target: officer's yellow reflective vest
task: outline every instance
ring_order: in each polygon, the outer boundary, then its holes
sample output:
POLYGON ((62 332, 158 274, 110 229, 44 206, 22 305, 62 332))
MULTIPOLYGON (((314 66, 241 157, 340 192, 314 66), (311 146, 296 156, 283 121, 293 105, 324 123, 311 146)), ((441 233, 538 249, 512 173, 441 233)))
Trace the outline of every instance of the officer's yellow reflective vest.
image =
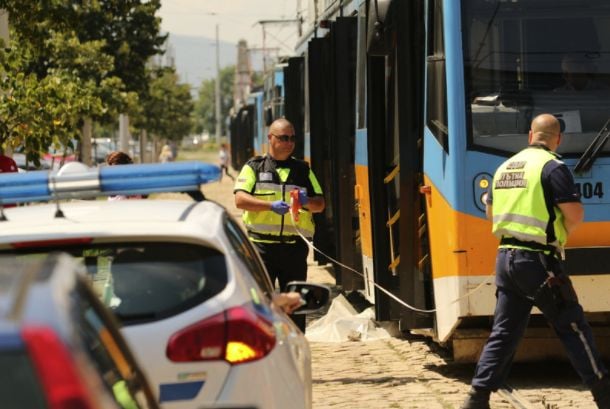
MULTIPOLYGON (((235 190, 243 190, 248 191, 258 199, 270 202, 282 200, 290 204, 290 192, 295 188, 302 188, 306 187, 289 181, 309 180, 314 188, 314 193, 321 194, 321 189, 317 180, 306 162, 292 159, 297 164, 290 169, 286 168, 270 169, 265 168, 265 157, 257 157, 252 159, 244 166, 237 179, 235 190), (254 185, 253 191, 245 187, 254 185)), ((272 211, 244 211, 243 220, 251 240, 261 242, 293 242, 297 240, 299 232, 307 238, 313 237, 315 229, 312 213, 304 207, 299 215, 298 221, 293 221, 290 212, 280 216, 272 211)))
POLYGON ((493 179, 493 232, 498 238, 511 237, 524 242, 533 242, 545 245, 550 245, 561 251, 567 239, 567 232, 565 228, 563 215, 557 207, 553 206, 553 214, 549 213, 545 200, 541 177, 544 165, 553 160, 559 161, 554 153, 541 147, 529 147, 510 158, 501 165, 496 172, 493 179), (551 222, 554 229, 554 239, 547 236, 547 230, 551 222))

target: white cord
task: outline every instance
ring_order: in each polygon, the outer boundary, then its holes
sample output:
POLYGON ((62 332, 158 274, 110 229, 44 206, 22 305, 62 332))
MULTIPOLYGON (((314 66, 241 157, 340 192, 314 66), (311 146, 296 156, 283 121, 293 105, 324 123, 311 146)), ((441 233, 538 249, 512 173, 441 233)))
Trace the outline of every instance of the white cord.
POLYGON ((491 276, 488 276, 485 280, 472 290, 450 302, 441 308, 431 309, 425 310, 414 307, 405 302, 384 288, 365 276, 364 274, 340 262, 329 256, 313 245, 313 241, 311 241, 304 236, 296 225, 292 211, 290 211, 291 216, 290 218, 295 230, 298 234, 307 244, 310 248, 344 268, 364 278, 368 283, 373 285, 381 291, 403 306, 413 311, 423 313, 433 313, 449 307, 460 300, 468 297, 477 291, 489 282, 491 276))

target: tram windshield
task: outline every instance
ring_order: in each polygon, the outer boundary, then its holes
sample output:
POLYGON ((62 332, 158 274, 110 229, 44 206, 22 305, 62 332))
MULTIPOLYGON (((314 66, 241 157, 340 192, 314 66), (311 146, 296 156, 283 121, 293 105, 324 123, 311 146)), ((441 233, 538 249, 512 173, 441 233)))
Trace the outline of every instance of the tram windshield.
MULTIPOLYGON (((563 133, 562 143, 558 150, 562 154, 580 156, 610 117, 610 0, 463 0, 462 15, 466 100, 471 145, 483 148, 512 152, 522 149, 527 143, 527 135, 532 118, 541 113, 551 113, 560 119, 563 133)), ((605 155, 610 152, 609 144, 604 150, 605 155)))

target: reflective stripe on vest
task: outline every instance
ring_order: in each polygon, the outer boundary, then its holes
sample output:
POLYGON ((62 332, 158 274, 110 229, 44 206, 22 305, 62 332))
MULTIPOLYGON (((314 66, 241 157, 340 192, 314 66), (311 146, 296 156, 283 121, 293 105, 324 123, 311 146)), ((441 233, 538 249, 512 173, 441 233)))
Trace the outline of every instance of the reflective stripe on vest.
POLYGON ((531 241, 545 245, 550 244, 561 249, 565 243, 568 236, 564 226, 562 213, 555 206, 554 211, 555 218, 553 226, 556 240, 549 242, 546 230, 551 218, 546 205, 541 178, 543 166, 551 160, 557 160, 555 155, 551 152, 541 148, 527 148, 512 157, 501 165, 495 173, 493 181, 493 233, 498 237, 507 236, 523 241, 531 241))
MULTIPOLYGON (((298 232, 293 223, 290 212, 284 215, 279 215, 271 211, 244 211, 243 216, 243 220, 248 231, 263 234, 267 236, 277 236, 280 242, 279 238, 294 237, 298 236, 299 232, 308 238, 312 238, 315 230, 315 227, 312 214, 304 208, 300 213, 298 222, 294 222, 298 228, 298 232)), ((281 200, 290 203, 291 199, 290 192, 296 188, 300 188, 300 186, 289 184, 284 185, 268 181, 261 182, 257 180, 254 184, 254 190, 252 194, 258 199, 270 202, 281 200)), ((276 170, 280 180, 283 182, 287 180, 291 169, 281 168, 276 170)), ((248 175, 253 178, 258 178, 259 173, 256 168, 248 175)), ((269 242, 269 240, 258 240, 254 237, 251 237, 252 240, 269 242)), ((309 174, 302 177, 307 178, 309 174)))
MULTIPOLYGON (((282 189, 282 185, 278 185, 273 183, 265 182, 257 182, 255 186, 255 195, 257 191, 261 192, 265 191, 268 192, 281 193, 282 189)), ((299 187, 295 185, 290 185, 286 184, 288 185, 284 185, 285 189, 285 191, 289 193, 291 191, 296 188, 298 189, 299 187)))
MULTIPOLYGON (((288 235, 297 236, 299 232, 308 238, 313 237, 314 231, 299 227, 298 233, 290 220, 287 220, 283 227, 283 234, 284 236, 288 235)), ((247 226, 247 229, 250 231, 256 232, 264 234, 273 234, 277 232, 277 225, 273 224, 252 224, 247 226)))

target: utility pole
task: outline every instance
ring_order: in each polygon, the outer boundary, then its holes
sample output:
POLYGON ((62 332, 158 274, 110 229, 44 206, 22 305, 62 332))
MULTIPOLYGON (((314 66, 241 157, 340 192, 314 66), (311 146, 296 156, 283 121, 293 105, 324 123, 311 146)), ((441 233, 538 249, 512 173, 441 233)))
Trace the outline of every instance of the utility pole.
POLYGON ((215 136, 217 145, 220 143, 221 125, 221 107, 220 103, 221 99, 220 92, 220 67, 219 50, 220 46, 219 43, 219 27, 216 23, 216 69, 215 94, 215 109, 216 129, 215 136))
POLYGON ((300 39, 302 36, 302 25, 303 21, 301 7, 301 0, 297 0, 296 6, 297 4, 296 16, 298 32, 298 38, 300 39))
POLYGON ((267 74, 266 73, 266 57, 267 53, 266 48, 266 39, 265 24, 261 23, 262 33, 262 50, 263 56, 262 54, 263 60, 263 75, 267 74))

